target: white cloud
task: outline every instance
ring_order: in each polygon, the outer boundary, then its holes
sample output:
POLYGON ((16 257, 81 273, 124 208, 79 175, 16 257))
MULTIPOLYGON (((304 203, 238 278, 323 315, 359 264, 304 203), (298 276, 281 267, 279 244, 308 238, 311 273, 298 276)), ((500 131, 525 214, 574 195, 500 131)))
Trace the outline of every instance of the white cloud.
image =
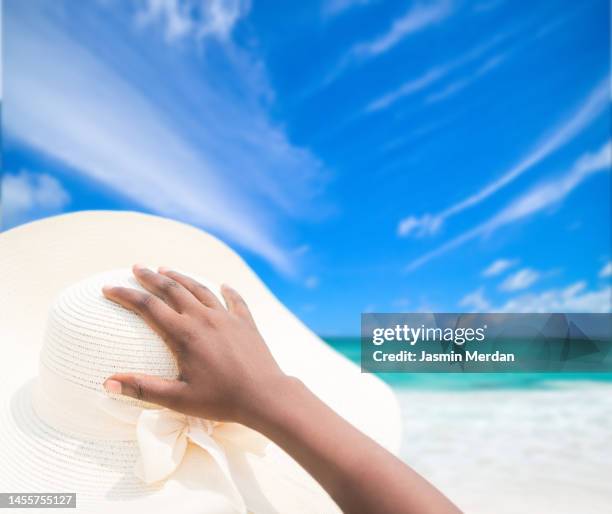
POLYGON ((509 300, 497 310, 498 312, 539 313, 570 312, 605 313, 612 311, 612 288, 608 286, 597 290, 587 290, 585 281, 579 281, 563 289, 551 289, 535 294, 526 294, 515 297, 509 300))
POLYGON ((465 88, 470 84, 472 80, 465 78, 461 78, 447 85, 446 87, 427 96, 424 103, 430 104, 439 102, 448 98, 459 92, 465 88))
POLYGON ((438 65, 427 70, 416 78, 411 79, 392 91, 378 98, 367 105, 364 112, 371 112, 381 110, 389 107, 399 100, 405 97, 421 91, 437 83, 443 78, 453 71, 478 59, 500 43, 508 38, 518 30, 518 28, 513 30, 498 34, 484 43, 460 55, 456 58, 443 64, 438 65))
POLYGON ((256 82, 263 79, 249 55, 232 46, 221 86, 208 78, 205 58, 194 73, 192 57, 168 47, 167 55, 156 49, 154 64, 141 56, 149 51, 146 40, 136 53, 127 37, 108 38, 93 54, 83 42, 89 32, 107 33, 107 16, 87 17, 88 28, 61 25, 70 19, 62 16, 63 2, 46 3, 48 10, 37 9, 38 2, 14 2, 5 13, 5 28, 11 41, 10 52, 5 52, 4 64, 11 73, 5 77, 6 100, 2 110, 5 134, 59 162, 115 194, 121 195, 141 208, 207 228, 227 240, 262 257, 284 274, 295 273, 294 258, 281 242, 290 235, 289 220, 316 217, 326 208, 316 201, 327 174, 318 159, 307 150, 292 145, 283 130, 268 119, 256 82), (168 80, 150 81, 166 73, 168 80))
POLYGON ((425 254, 414 260, 408 265, 407 270, 411 271, 481 235, 490 234, 504 226, 536 214, 556 203, 560 203, 577 187, 585 180, 595 173, 610 171, 611 157, 611 144, 607 143, 595 153, 587 153, 577 160, 569 172, 548 182, 538 185, 516 199, 489 220, 465 232, 432 251, 425 254))
POLYGON ((141 8, 138 14, 138 21, 142 24, 161 23, 164 27, 166 38, 170 41, 190 36, 200 39, 207 37, 214 37, 225 40, 230 34, 234 26, 239 19, 247 14, 250 6, 250 2, 243 0, 140 0, 141 8))
MULTIPOLYGON (((435 234, 445 221, 469 208, 479 204, 508 185, 579 134, 609 106, 609 92, 608 77, 605 78, 592 91, 577 111, 554 130, 550 136, 545 139, 533 150, 500 177, 487 185, 477 192, 435 214, 426 214, 421 217, 409 216, 413 220, 410 231, 400 234, 405 236, 411 234, 419 236, 435 234)), ((400 220, 400 225, 406 220, 400 220)))
POLYGON ((437 223, 439 223, 438 219, 433 218, 426 214, 423 218, 417 218, 413 216, 410 216, 404 219, 399 223, 397 232, 399 236, 404 236, 410 234, 413 230, 418 229, 425 223, 431 228, 429 229, 436 231, 438 228, 437 223))
POLYGON ((484 291, 482 287, 477 290, 467 294, 459 302, 459 306, 473 309, 473 311, 478 312, 484 312, 488 311, 491 307, 490 302, 485 298, 484 291))
POLYGON ((515 291, 528 288, 536 282, 540 278, 541 274, 535 270, 528 268, 524 268, 507 277, 500 285, 500 290, 505 291, 515 291))
POLYGON ((599 275, 600 278, 604 278, 612 276, 612 261, 610 261, 600 270, 599 275))
POLYGON ((397 89, 371 102, 366 108, 366 112, 378 111, 386 108, 402 98, 422 90, 426 88, 440 79, 446 73, 446 69, 442 67, 435 67, 427 71, 418 77, 403 84, 397 89))
POLYGON ((611 143, 607 142, 598 152, 585 154, 575 163, 570 172, 556 179, 541 184, 533 188, 513 202, 490 221, 487 232, 494 230, 500 226, 533 214, 561 201, 587 178, 598 172, 609 171, 611 160, 611 143))
POLYGON ((506 259, 498 259, 493 262, 486 268, 482 272, 482 277, 491 277, 496 276, 502 273, 508 269, 516 265, 518 262, 515 258, 514 260, 506 259))
MULTIPOLYGON (((426 4, 417 2, 402 16, 394 20, 390 28, 384 33, 371 40, 355 44, 341 57, 336 65, 316 85, 308 87, 304 94, 308 95, 317 90, 324 88, 333 82, 348 68, 366 59, 375 57, 391 49, 407 37, 419 31, 427 28, 446 19, 453 12, 453 2, 449 0, 439 0, 426 4)), ((370 110, 377 110, 374 105, 370 110)))
POLYGON ((435 92, 428 96, 425 100, 426 103, 436 103, 446 99, 454 95, 467 87, 479 78, 485 75, 496 68, 507 58, 508 54, 507 53, 494 56, 489 59, 471 74, 455 81, 439 91, 435 92))
POLYGON ((449 16, 453 10, 453 3, 449 0, 437 0, 426 4, 421 2, 417 2, 402 16, 394 21, 388 31, 368 42, 360 43, 353 47, 352 54, 359 56, 370 57, 386 52, 397 44, 407 36, 441 22, 449 16))
POLYGON ((522 294, 511 298, 504 303, 496 306, 486 299, 481 289, 467 295, 459 302, 459 306, 473 307, 474 312, 540 313, 567 313, 571 312, 604 313, 612 312, 612 286, 588 291, 586 281, 579 281, 562 288, 556 288, 543 291, 539 293, 532 293, 522 294))
POLYGON ((70 196, 58 180, 48 174, 31 172, 23 170, 16 174, 6 173, 2 176, 1 187, 1 203, 2 227, 11 227, 30 220, 40 216, 54 214, 59 212, 70 202, 70 196))

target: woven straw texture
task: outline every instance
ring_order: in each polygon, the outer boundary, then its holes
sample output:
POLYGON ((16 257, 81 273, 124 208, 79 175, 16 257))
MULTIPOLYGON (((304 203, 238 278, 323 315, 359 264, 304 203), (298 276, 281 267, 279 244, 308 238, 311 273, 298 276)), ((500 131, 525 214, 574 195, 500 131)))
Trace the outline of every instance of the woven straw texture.
POLYGON ((102 391, 102 382, 115 372, 138 372, 166 378, 175 378, 178 372, 174 359, 167 347, 159 337, 140 317, 103 297, 101 289, 107 284, 144 290, 128 270, 118 270, 100 274, 69 287, 58 297, 51 307, 41 357, 41 365, 75 386, 95 391, 102 391))

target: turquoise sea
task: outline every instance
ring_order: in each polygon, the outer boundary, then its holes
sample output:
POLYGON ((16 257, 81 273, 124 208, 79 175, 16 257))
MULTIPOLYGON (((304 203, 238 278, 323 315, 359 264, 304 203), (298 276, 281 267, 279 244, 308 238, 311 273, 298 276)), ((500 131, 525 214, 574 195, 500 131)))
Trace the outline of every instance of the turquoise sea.
MULTIPOLYGON (((551 387, 552 382, 569 381, 591 381, 612 382, 612 373, 578 373, 556 372, 554 373, 411 373, 379 373, 378 376, 395 388, 402 388, 434 390, 465 390, 488 389, 539 389, 551 387)), ((322 337, 328 344, 354 362, 360 365, 360 337, 322 337)))

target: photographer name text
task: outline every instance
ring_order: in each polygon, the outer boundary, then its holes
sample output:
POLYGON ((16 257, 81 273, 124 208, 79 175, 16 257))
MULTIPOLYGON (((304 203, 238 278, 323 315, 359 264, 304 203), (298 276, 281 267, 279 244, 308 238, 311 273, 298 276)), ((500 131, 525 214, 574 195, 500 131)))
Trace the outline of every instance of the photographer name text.
POLYGON ((452 351, 448 353, 427 353, 426 351, 416 352, 403 350, 403 351, 391 353, 385 353, 381 350, 373 351, 372 358, 377 362, 515 362, 515 353, 504 353, 497 351, 490 353, 479 352, 475 350, 473 351, 467 351, 463 354, 452 351))

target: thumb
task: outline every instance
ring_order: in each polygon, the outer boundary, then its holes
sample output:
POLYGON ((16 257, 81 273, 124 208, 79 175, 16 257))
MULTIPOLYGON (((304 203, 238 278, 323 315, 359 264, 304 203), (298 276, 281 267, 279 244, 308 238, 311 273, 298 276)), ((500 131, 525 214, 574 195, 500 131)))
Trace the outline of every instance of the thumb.
POLYGON ((180 401, 184 390, 183 387, 185 383, 178 380, 168 379, 142 374, 115 374, 107 379, 104 383, 104 388, 108 393, 119 394, 137 399, 143 401, 160 405, 175 410, 180 401))

